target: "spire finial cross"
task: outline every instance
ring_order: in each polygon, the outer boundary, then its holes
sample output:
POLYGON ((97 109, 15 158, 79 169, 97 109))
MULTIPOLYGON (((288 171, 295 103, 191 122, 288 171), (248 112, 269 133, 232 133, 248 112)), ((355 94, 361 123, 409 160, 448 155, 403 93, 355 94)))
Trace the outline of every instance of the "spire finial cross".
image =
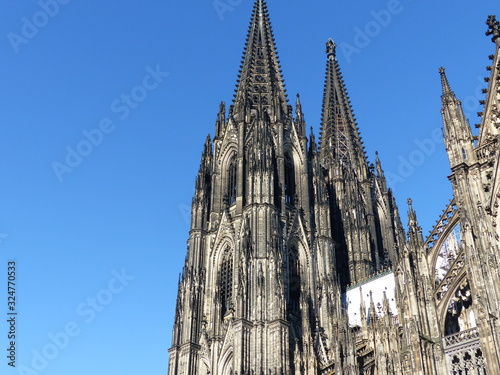
POLYGON ((335 58, 336 52, 336 45, 332 39, 329 39, 326 44, 326 52, 328 56, 328 57, 332 57, 335 58))

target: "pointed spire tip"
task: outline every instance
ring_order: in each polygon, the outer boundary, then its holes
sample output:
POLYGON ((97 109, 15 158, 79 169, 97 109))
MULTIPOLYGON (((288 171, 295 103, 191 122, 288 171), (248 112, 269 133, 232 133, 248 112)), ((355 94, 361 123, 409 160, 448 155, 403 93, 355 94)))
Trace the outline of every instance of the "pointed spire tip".
POLYGON ((332 57, 335 58, 336 54, 336 45, 334 41, 331 38, 327 40, 326 47, 326 52, 328 57, 332 57))
POLYGON ((442 91, 443 95, 448 95, 446 94, 454 95, 451 89, 444 67, 440 67, 439 70, 439 72, 441 77, 442 91))

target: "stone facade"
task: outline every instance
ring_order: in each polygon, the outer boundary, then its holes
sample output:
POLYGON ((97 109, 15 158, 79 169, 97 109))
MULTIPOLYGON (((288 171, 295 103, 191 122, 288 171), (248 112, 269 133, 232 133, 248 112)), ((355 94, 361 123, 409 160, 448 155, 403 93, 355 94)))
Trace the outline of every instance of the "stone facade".
POLYGON ((169 368, 169 375, 215 375, 440 374, 500 374, 500 310, 499 249, 500 231, 497 221, 500 193, 499 131, 500 123, 500 26, 493 16, 488 19, 488 32, 496 46, 478 137, 473 136, 458 101, 450 87, 444 69, 440 70, 443 89, 442 97, 445 144, 449 156, 454 197, 428 239, 424 239, 410 200, 406 232, 378 156, 374 165, 368 162, 336 57, 335 43, 327 41, 326 71, 320 141, 307 133, 299 96, 294 109, 288 104, 265 0, 256 0, 233 104, 228 109, 221 103, 215 126, 215 137, 207 137, 196 182, 186 261, 179 284, 169 368), (389 290, 377 290, 387 280, 389 290))

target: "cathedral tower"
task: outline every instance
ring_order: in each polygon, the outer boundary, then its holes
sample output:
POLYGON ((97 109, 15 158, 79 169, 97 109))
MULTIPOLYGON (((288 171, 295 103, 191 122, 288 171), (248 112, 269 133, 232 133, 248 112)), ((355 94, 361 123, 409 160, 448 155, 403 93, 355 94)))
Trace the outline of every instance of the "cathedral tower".
MULTIPOLYGON (((297 99, 295 115, 287 100, 266 4, 261 0, 255 2, 235 97, 226 118, 225 104, 221 104, 214 140, 208 138, 204 149, 193 202, 192 221, 186 264, 180 281, 173 344, 170 354, 170 374, 269 374, 316 373, 315 341, 322 318, 317 299, 318 275, 328 281, 322 293, 333 296, 338 292, 334 287, 334 245, 331 239, 328 206, 313 205, 314 195, 311 189, 311 170, 320 168, 309 161, 309 156, 316 152, 308 149, 303 116, 297 99), (311 227, 315 209, 322 215, 313 221, 316 229, 322 228, 323 238, 315 240, 311 227)), ((326 191, 320 170, 316 170, 318 194, 326 198, 326 191)), ((324 306, 335 299, 324 298, 324 306)))
POLYGON ((308 142, 304 117, 298 95, 294 111, 287 100, 266 3, 262 0, 257 0, 254 6, 234 101, 227 113, 224 102, 220 106, 214 138, 208 137, 204 147, 193 200, 191 226, 186 263, 180 280, 169 368, 171 374, 317 374, 319 367, 332 372, 334 365, 350 374, 357 374, 353 341, 345 312, 341 304, 341 295, 348 283, 357 281, 389 265, 388 255, 395 247, 392 205, 394 200, 387 190, 379 161, 376 170, 368 165, 336 60, 333 41, 327 42, 327 73, 325 87, 321 147, 317 145, 313 134, 308 142), (337 337, 345 337, 345 343, 337 341, 337 337))
POLYGON ((344 271, 341 276, 342 284, 356 283, 381 270, 388 267, 391 263, 390 259, 393 254, 396 240, 393 219, 392 194, 387 189, 380 162, 377 156, 377 169, 368 163, 367 159, 336 56, 335 43, 330 39, 327 43, 327 65, 323 101, 321 129, 321 149, 320 153, 321 163, 326 172, 332 207, 332 221, 335 222, 333 236, 337 244, 337 257, 340 268, 344 271))
POLYGON ((221 102, 216 120, 214 137, 208 136, 204 145, 192 203, 191 222, 186 259, 179 282, 168 374, 174 375, 420 375, 499 374, 500 332, 500 272, 498 210, 500 205, 499 116, 500 101, 500 25, 492 15, 488 20, 489 30, 496 47, 491 73, 479 135, 474 136, 444 71, 440 68, 445 145, 449 156, 454 197, 427 239, 423 237, 411 199, 408 208, 408 230, 405 234, 392 191, 388 188, 378 153, 373 164, 368 161, 337 59, 335 43, 329 39, 326 45, 326 70, 319 143, 312 132, 308 137, 299 95, 293 109, 287 98, 266 2, 255 0, 233 103, 228 108, 221 102))

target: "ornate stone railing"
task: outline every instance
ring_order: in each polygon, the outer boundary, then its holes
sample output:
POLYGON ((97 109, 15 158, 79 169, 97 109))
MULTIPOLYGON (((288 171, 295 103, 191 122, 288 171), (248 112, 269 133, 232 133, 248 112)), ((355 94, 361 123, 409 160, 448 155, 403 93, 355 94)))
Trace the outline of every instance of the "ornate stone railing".
POLYGON ((468 346, 473 343, 479 342, 479 333, 476 327, 468 330, 462 331, 458 333, 444 337, 444 348, 446 352, 450 348, 463 345, 468 346))
POLYGON ((466 330, 456 334, 444 337, 443 342, 444 349, 447 360, 449 371, 449 375, 466 374, 486 374, 485 370, 486 366, 484 358, 480 347, 479 334, 477 328, 466 330))
POLYGON ((484 145, 483 146, 476 149, 476 155, 478 160, 482 163, 486 162, 490 159, 495 156, 498 146, 497 140, 496 139, 491 142, 489 142, 484 145))

